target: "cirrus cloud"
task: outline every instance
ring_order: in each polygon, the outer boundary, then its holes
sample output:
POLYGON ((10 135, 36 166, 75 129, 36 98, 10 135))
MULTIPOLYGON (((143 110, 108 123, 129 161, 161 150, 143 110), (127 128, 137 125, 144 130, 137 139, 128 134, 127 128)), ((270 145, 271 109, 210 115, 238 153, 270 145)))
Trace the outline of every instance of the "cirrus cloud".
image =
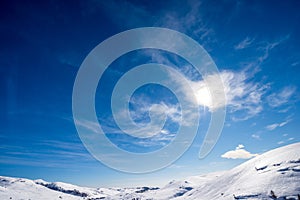
MULTIPOLYGON (((236 121, 246 120, 258 114, 263 110, 262 101, 263 96, 266 92, 269 87, 269 84, 264 84, 259 82, 255 82, 251 80, 251 76, 246 70, 237 72, 229 70, 224 70, 217 74, 213 74, 205 76, 202 80, 196 81, 190 81, 189 85, 184 85, 183 89, 187 91, 182 92, 187 95, 186 98, 192 102, 196 102, 199 106, 203 106, 208 108, 212 112, 218 109, 226 106, 229 112, 232 113, 240 111, 244 112, 243 116, 233 118, 236 121), (215 84, 220 77, 223 83, 223 87, 219 87, 215 84), (187 92, 189 90, 185 87, 191 87, 196 94, 191 94, 187 92), (212 92, 214 93, 216 98, 212 102, 211 93, 212 92), (212 89, 210 92, 209 84, 212 89), (225 100, 223 94, 221 93, 225 93, 225 100)), ((180 80, 175 76, 170 75, 170 78, 174 81, 180 84, 180 80)))
POLYGON ((286 86, 288 87, 284 87, 279 93, 273 93, 267 97, 267 101, 270 106, 274 108, 275 107, 279 107, 289 102, 290 99, 296 91, 296 87, 294 86, 286 86))

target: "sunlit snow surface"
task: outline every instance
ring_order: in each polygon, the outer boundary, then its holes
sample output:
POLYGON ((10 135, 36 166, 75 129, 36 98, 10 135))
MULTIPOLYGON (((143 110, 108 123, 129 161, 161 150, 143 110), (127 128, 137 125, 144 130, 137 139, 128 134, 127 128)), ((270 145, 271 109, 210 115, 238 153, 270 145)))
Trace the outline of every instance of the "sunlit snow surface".
POLYGON ((20 178, 13 178, 0 176, 0 200, 13 199, 49 200, 62 199, 87 199, 93 200, 98 199, 133 199, 137 200, 164 199, 193 199, 197 200, 228 199, 245 199, 271 199, 271 189, 278 199, 298 199, 297 195, 300 194, 300 143, 290 145, 272 150, 246 162, 228 171, 213 173, 205 175, 186 178, 185 180, 179 181, 172 181, 161 188, 142 187, 136 188, 93 188, 81 187, 61 182, 51 183, 40 180, 32 180, 20 178))

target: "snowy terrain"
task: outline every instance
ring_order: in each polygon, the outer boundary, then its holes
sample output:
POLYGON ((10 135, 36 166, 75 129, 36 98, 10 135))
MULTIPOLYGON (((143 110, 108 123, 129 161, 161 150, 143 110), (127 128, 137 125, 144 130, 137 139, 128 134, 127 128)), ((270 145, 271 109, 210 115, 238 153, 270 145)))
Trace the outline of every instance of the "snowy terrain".
POLYGON ((65 183, 58 182, 52 183, 41 180, 32 180, 20 178, 13 178, 0 176, 0 200, 10 199, 39 200, 49 200, 62 199, 73 200, 119 199, 142 200, 177 199, 175 200, 192 199, 198 200, 237 199, 279 199, 284 199, 297 200, 300 193, 300 143, 290 145, 272 150, 248 161, 228 171, 208 174, 200 176, 190 177, 185 180, 179 181, 173 181, 161 188, 142 187, 134 188, 93 188, 81 187, 65 183), (273 191, 273 196, 270 192, 273 191))

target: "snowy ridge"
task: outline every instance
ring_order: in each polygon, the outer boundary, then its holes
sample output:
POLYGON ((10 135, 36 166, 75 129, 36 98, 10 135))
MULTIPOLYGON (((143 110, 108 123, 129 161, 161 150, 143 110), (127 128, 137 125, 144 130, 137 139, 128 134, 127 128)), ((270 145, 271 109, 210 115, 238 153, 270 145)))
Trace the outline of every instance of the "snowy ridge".
POLYGON ((300 143, 290 145, 272 150, 254 158, 240 165, 225 173, 219 178, 212 180, 190 192, 185 195, 183 199, 234 199, 234 195, 238 199, 273 199, 270 197, 271 190, 274 192, 278 199, 298 199, 297 195, 300 194, 300 143))
POLYGON ((172 199, 181 200, 185 199, 206 200, 215 200, 220 199, 224 200, 241 199, 247 199, 252 200, 257 199, 281 199, 298 200, 300 193, 300 143, 290 145, 272 150, 254 158, 228 171, 212 173, 206 175, 190 177, 185 180, 179 181, 173 181, 161 188, 142 187, 132 188, 94 188, 82 187, 70 184, 59 182, 52 183, 41 180, 32 180, 20 178, 13 178, 0 176, 0 200, 10 199, 39 200, 41 199, 46 200, 64 199, 71 200, 97 200, 101 199, 110 200, 120 199, 135 200, 157 200, 172 199))

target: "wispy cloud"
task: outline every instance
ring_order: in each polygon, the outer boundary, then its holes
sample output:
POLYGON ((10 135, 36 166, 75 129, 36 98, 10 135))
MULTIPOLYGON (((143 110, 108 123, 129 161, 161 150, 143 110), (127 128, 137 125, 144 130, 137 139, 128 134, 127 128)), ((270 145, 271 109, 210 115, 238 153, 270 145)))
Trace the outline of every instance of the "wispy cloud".
POLYGON ((170 169, 181 169, 186 167, 188 166, 183 165, 173 164, 168 167, 170 169))
POLYGON ((283 144, 290 141, 294 140, 296 138, 291 137, 285 140, 282 140, 276 143, 278 144, 281 145, 279 144, 283 144))
MULTIPOLYGON (((187 120, 182 120, 180 106, 177 104, 167 104, 164 102, 154 103, 149 100, 150 99, 144 98, 142 94, 141 97, 136 97, 131 99, 130 103, 132 106, 129 112, 132 119, 134 123, 123 126, 121 131, 137 137, 147 138, 162 133, 166 133, 167 130, 163 130, 163 126, 162 122, 166 123, 168 119, 174 123, 180 123, 187 120)), ((123 121, 127 116, 127 114, 123 114, 129 111, 121 110, 116 114, 117 119, 123 121)))
POLYGON ((223 158, 232 159, 248 159, 254 157, 255 157, 259 154, 253 154, 248 151, 243 148, 245 148, 244 145, 241 144, 237 146, 235 150, 231 150, 227 152, 220 156, 223 158))
MULTIPOLYGON (((208 75, 199 80, 199 77, 195 76, 195 71, 190 69, 193 67, 184 65, 181 67, 181 71, 191 80, 188 85, 187 85, 182 88, 191 87, 195 91, 195 95, 187 92, 187 97, 191 102, 195 102, 199 105, 207 108, 212 112, 217 109, 226 106, 229 113, 236 114, 231 116, 232 120, 239 121, 247 120, 255 116, 263 111, 265 99, 271 107, 278 106, 288 101, 291 96, 295 92, 296 88, 292 86, 286 87, 278 93, 274 93, 268 96, 265 96, 270 89, 270 83, 258 82, 253 79, 256 73, 259 72, 260 65, 268 58, 270 50, 276 47, 288 38, 288 35, 282 39, 280 39, 272 43, 267 43, 259 47, 259 50, 264 53, 247 66, 245 69, 240 71, 224 70, 217 74, 208 75), (220 94, 223 88, 227 99, 217 95, 217 97, 212 103, 211 93, 220 94), (222 79, 224 87, 214 87, 214 84, 219 77, 222 79), (208 91, 207 82, 211 85, 214 91, 208 91)), ((175 64, 167 58, 158 54, 153 54, 153 59, 158 62, 167 64, 172 66, 175 64)), ((175 81, 180 82, 177 76, 170 75, 170 78, 175 81)), ((251 41, 249 38, 242 43, 245 45, 251 41)), ((283 110, 280 112, 287 112, 287 110, 283 110)))
POLYGON ((292 119, 288 119, 280 123, 276 123, 272 124, 266 126, 265 128, 270 131, 274 130, 279 127, 282 127, 289 123, 291 120, 292 119))
POLYGON ((160 146, 162 147, 168 144, 176 135, 176 133, 172 133, 166 130, 162 130, 161 134, 156 135, 153 137, 149 138, 145 140, 140 140, 132 141, 132 143, 137 145, 142 146, 147 148, 148 147, 160 146))
POLYGON ((148 27, 149 26, 164 27, 176 30, 185 33, 203 41, 203 43, 207 43, 210 41, 215 40, 210 36, 214 34, 213 30, 203 18, 203 10, 201 1, 187 1, 186 3, 178 2, 174 1, 166 2, 166 9, 147 9, 147 7, 142 6, 138 3, 127 1, 113 1, 115 0, 107 2, 98 1, 95 3, 86 3, 85 7, 89 7, 90 12, 94 12, 96 11, 94 7, 99 7, 110 19, 114 23, 122 27, 130 28, 143 27, 146 23, 148 27), (123 20, 125 15, 127 20, 123 20))
POLYGON ((290 65, 294 67, 300 64, 300 62, 295 62, 290 65))
POLYGON ((83 145, 80 141, 77 143, 73 142, 69 142, 54 140, 43 140, 39 142, 37 142, 37 145, 41 145, 51 147, 49 148, 61 149, 75 151, 84 151, 85 149, 83 145))
MULTIPOLYGON (((130 100, 130 104, 134 107, 130 110, 132 118, 135 120, 139 119, 142 116, 149 116, 150 111, 155 114, 161 113, 165 113, 173 122, 180 122, 181 120, 181 113, 180 106, 177 104, 168 104, 164 102, 155 103, 151 103, 149 99, 145 98, 141 95, 142 96, 135 97, 130 100)), ((141 125, 143 122, 142 120, 141 125)))
MULTIPOLYGON (((192 81, 187 85, 182 87, 187 91, 183 91, 191 102, 197 102, 201 106, 207 107, 212 112, 217 109, 222 107, 227 106, 230 113, 233 113, 237 111, 243 111, 246 113, 240 118, 235 117, 235 120, 245 120, 250 118, 258 114, 263 110, 262 103, 262 97, 265 93, 269 86, 268 84, 264 84, 251 81, 251 75, 247 74, 247 71, 233 72, 235 71, 225 70, 227 71, 222 71, 218 74, 214 74, 203 77, 203 80, 197 81, 192 81), (219 87, 214 84, 219 77, 222 79, 224 87, 219 87), (190 85, 196 94, 192 94, 187 92, 190 85), (216 97, 215 101, 212 101, 211 92, 215 93, 216 97), (213 88, 213 91, 209 90, 207 83, 213 88), (226 99, 222 96, 222 92, 225 92, 226 99)), ((172 76, 171 74, 170 78, 176 82, 180 82, 177 76, 172 76)))
POLYGON ((270 54, 270 53, 273 49, 281 44, 289 38, 289 35, 287 35, 283 37, 276 40, 272 42, 266 41, 260 41, 254 42, 254 40, 253 40, 247 41, 247 37, 244 42, 242 40, 240 47, 241 48, 246 44, 245 48, 248 47, 252 46, 256 48, 255 50, 257 55, 258 56, 250 61, 251 62, 246 63, 246 68, 251 69, 256 73, 258 71, 260 71, 261 65, 269 58, 270 54), (251 41, 251 44, 248 44, 248 46, 247 46, 247 42, 248 43, 251 41))
POLYGON ((21 165, 32 166, 38 166, 58 168, 73 168, 74 164, 83 163, 86 167, 94 160, 91 155, 87 152, 81 143, 71 142, 52 140, 41 140, 43 141, 33 142, 30 147, 26 146, 5 146, 0 157, 0 163, 21 165))
POLYGON ((296 91, 296 87, 294 86, 289 86, 285 87, 280 91, 277 93, 273 93, 267 97, 267 101, 270 106, 273 107, 279 107, 288 103, 296 91))
POLYGON ((77 125, 87 129, 95 133, 101 133, 103 132, 99 131, 99 123, 97 122, 95 122, 87 120, 76 120, 75 123, 77 125))
POLYGON ((261 140, 260 135, 256 134, 252 134, 251 137, 255 139, 260 140, 260 138, 261 140))
POLYGON ((204 43, 210 42, 214 39, 210 36, 214 34, 214 30, 206 24, 206 23, 201 15, 203 12, 201 11, 202 5, 201 1, 190 1, 190 2, 186 4, 187 8, 188 11, 183 13, 175 12, 171 10, 169 12, 165 12, 164 15, 162 15, 160 20, 157 25, 162 26, 180 31, 186 33, 195 37, 202 41, 204 43))
POLYGON ((261 55, 258 59, 259 63, 261 64, 263 62, 269 57, 270 51, 279 45, 284 42, 288 39, 289 39, 290 35, 287 35, 283 37, 276 40, 277 41, 271 42, 265 42, 265 44, 264 44, 258 48, 258 50, 262 50, 264 52, 263 55, 261 55))
POLYGON ((287 113, 292 107, 293 106, 289 106, 285 108, 279 110, 278 113, 287 113))
POLYGON ((252 39, 248 37, 245 38, 245 39, 240 42, 236 45, 233 47, 237 50, 239 50, 244 49, 248 47, 253 43, 254 39, 252 39))

